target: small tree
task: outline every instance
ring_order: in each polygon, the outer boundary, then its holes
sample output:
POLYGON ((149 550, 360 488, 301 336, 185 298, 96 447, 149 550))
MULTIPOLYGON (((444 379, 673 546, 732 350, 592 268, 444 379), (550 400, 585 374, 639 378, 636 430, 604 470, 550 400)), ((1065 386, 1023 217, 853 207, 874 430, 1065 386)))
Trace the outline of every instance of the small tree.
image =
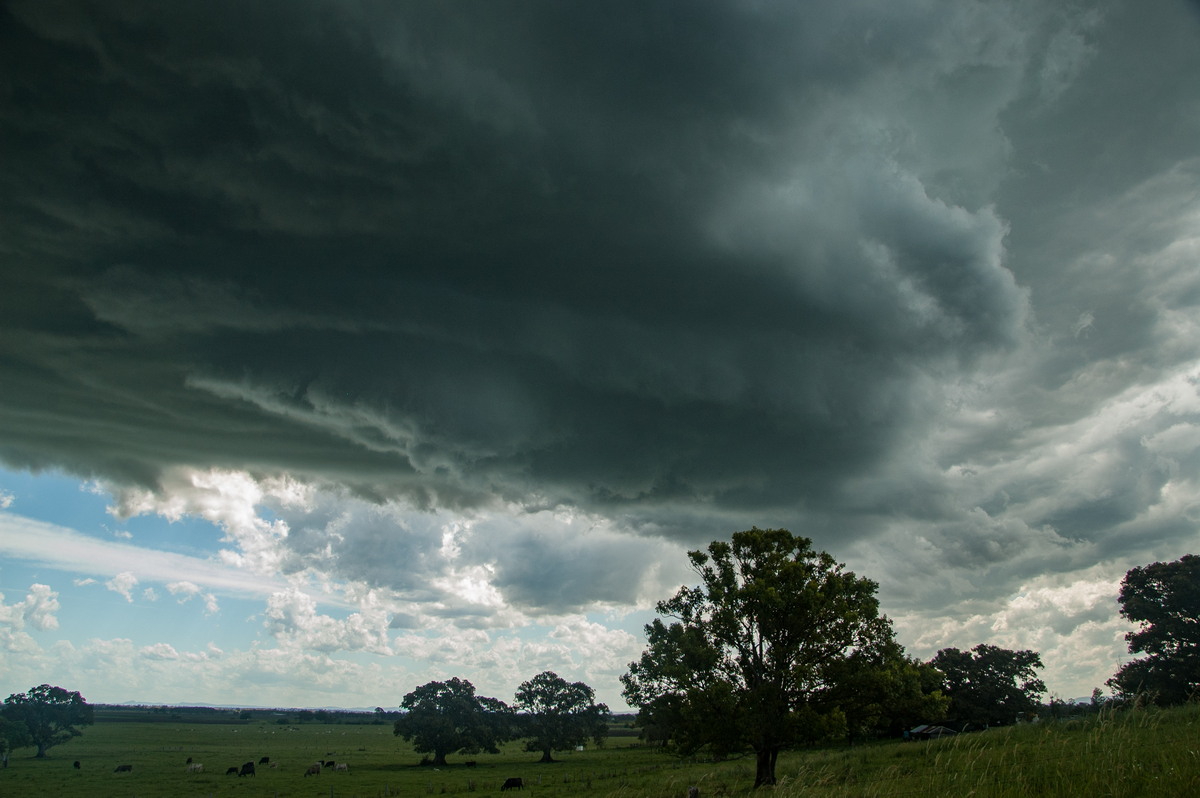
POLYGON ((552 751, 569 749, 582 744, 590 738, 598 745, 607 734, 608 706, 594 702, 594 689, 582 682, 569 683, 552 671, 546 671, 521 684, 516 694, 516 709, 526 713, 523 724, 525 734, 529 736, 526 746, 527 751, 542 753, 541 763, 553 763, 552 751))
POLYGON ((969 652, 951 648, 940 650, 930 663, 945 676, 945 693, 950 697, 949 716, 956 721, 986 726, 1012 724, 1023 714, 1034 713, 1040 708, 1040 697, 1046 690, 1045 684, 1036 677, 1036 669, 1042 667, 1039 653, 1028 650, 1015 651, 981 643, 969 652))
POLYGON ((831 686, 826 698, 827 702, 840 708, 846 717, 847 732, 851 739, 876 736, 899 736, 905 728, 945 717, 950 701, 943 693, 943 675, 931 665, 907 656, 902 647, 888 634, 873 645, 855 651, 831 671, 831 686))
POLYGON ((419 753, 434 753, 434 765, 446 766, 446 755, 453 753, 499 753, 498 744, 511 738, 511 710, 499 699, 475 696, 475 687, 468 681, 455 677, 445 682, 431 681, 404 696, 401 706, 403 712, 394 725, 394 734, 414 743, 414 749, 419 753))
POLYGON ((1121 616, 1140 625, 1139 629, 1126 635, 1130 653, 1146 653, 1146 657, 1127 662, 1108 683, 1115 693, 1127 698, 1140 693, 1161 704, 1183 703, 1200 693, 1200 556, 1189 554, 1174 562, 1157 562, 1129 570, 1123 580, 1118 598, 1121 616))
POLYGON ((24 693, 13 694, 4 700, 3 717, 18 728, 13 736, 5 738, 22 741, 37 748, 36 758, 45 758, 47 750, 82 734, 79 726, 91 725, 93 721, 93 708, 85 702, 79 692, 70 692, 60 687, 43 684, 24 693), (24 732, 20 733, 20 727, 24 727, 24 732))
POLYGON ((846 718, 837 705, 824 700, 842 664, 855 650, 871 646, 890 631, 890 623, 878 614, 875 583, 845 570, 829 554, 812 550, 811 541, 784 530, 752 529, 710 544, 707 552, 691 551, 688 556, 702 583, 696 587, 682 587, 672 599, 658 603, 658 613, 677 620, 669 625, 658 619, 646 626, 649 647, 622 678, 626 701, 670 721, 676 746, 682 754, 706 748, 715 756, 751 749, 756 755, 755 787, 776 783, 776 760, 781 749, 846 733, 846 718))

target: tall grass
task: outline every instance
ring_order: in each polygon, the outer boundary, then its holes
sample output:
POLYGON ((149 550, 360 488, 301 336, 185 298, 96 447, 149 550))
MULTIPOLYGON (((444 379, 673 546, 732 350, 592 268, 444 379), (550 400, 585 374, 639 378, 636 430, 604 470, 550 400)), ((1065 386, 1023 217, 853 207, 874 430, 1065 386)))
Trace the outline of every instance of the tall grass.
POLYGON ((971 796, 975 798, 1023 798, 1027 796, 1104 796, 1114 798, 1141 796, 1183 796, 1200 794, 1200 707, 1192 706, 1164 710, 1154 708, 1102 713, 1088 719, 1023 725, 925 742, 893 744, 811 754, 786 761, 783 784, 777 791, 787 798, 900 798, 904 796, 971 796))

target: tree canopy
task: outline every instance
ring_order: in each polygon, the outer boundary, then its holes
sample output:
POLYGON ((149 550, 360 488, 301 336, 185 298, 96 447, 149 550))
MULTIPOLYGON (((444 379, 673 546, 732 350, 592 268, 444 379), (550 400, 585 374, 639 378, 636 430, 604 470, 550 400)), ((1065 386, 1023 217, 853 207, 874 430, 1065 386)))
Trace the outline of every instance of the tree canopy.
POLYGON ((879 615, 875 582, 845 570, 828 553, 813 551, 810 540, 783 530, 752 529, 687 554, 701 585, 681 588, 673 598, 657 603, 658 614, 675 620, 668 624, 660 618, 645 626, 649 647, 622 678, 626 701, 652 716, 653 722, 670 727, 674 745, 684 754, 706 748, 717 756, 751 749, 756 755, 755 787, 775 783, 775 764, 781 749, 846 732, 846 716, 829 698, 832 686, 847 673, 851 654, 891 638, 890 621, 879 615))
POLYGON ((1138 629, 1125 635, 1130 653, 1146 653, 1144 657, 1124 664, 1109 682, 1115 692, 1127 698, 1140 693, 1161 704, 1182 703, 1194 697, 1200 689, 1200 556, 1189 554, 1174 562, 1157 562, 1129 570, 1123 579, 1118 598, 1121 616, 1139 625, 1138 629))
POLYGON ((512 737, 512 710, 500 700, 476 695, 474 687, 469 681, 455 677, 445 682, 431 681, 405 695, 401 704, 402 714, 394 723, 394 734, 414 743, 414 749, 419 753, 434 753, 434 765, 446 765, 446 755, 454 753, 499 753, 498 745, 512 737))
POLYGON ((32 745, 37 747, 36 758, 45 758, 47 750, 82 734, 79 727, 93 724, 93 709, 78 692, 72 692, 60 687, 43 684, 22 693, 12 694, 5 699, 2 714, 10 724, 4 735, 13 747, 32 745))
POLYGON ((541 762, 552 762, 552 751, 563 750, 584 744, 589 738, 599 745, 607 733, 608 706, 594 702, 594 689, 582 682, 569 683, 552 671, 546 671, 521 684, 516 694, 515 709, 525 713, 522 735, 528 737, 525 750, 542 753, 541 762))
POLYGON ((1023 714, 1036 712, 1040 706, 1040 697, 1046 690, 1045 684, 1036 677, 1036 669, 1043 667, 1040 655, 1032 650, 1015 651, 981 643, 969 651, 950 648, 939 650, 930 664, 943 674, 946 693, 950 700, 949 717, 958 722, 983 726, 1012 724, 1023 714))

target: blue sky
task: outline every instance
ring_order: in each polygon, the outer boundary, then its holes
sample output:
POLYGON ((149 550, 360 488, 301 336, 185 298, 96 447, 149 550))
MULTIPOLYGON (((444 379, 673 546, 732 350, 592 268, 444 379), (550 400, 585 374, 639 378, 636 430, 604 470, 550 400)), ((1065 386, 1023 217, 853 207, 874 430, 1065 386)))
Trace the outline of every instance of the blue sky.
POLYGON ((1128 657, 1115 595, 1128 569, 1196 551, 1200 507, 1200 10, 1196 3, 817 0, 800 4, 360 4, 319 2, 162 4, 11 1, 0 8, 0 146, 7 156, 0 191, 0 693, 54 681, 93 700, 389 707, 427 680, 459 676, 500 699, 544 669, 587 682, 613 707, 655 603, 692 580, 685 553, 750 526, 788 528, 879 584, 879 602, 913 657, 984 643, 1040 651, 1053 695, 1086 697, 1128 657))

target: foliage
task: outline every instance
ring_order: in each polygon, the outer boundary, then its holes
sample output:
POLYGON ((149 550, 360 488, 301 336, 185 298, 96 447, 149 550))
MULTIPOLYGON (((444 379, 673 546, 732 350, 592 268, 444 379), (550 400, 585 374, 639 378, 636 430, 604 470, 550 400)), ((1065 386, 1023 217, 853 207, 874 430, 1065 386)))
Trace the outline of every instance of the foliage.
POLYGON ((1186 554, 1179 561, 1154 563, 1129 570, 1123 580, 1118 598, 1121 616, 1140 625, 1139 629, 1126 635, 1130 653, 1146 653, 1146 657, 1125 663, 1108 683, 1115 693, 1127 699, 1138 693, 1160 704, 1181 703, 1195 697, 1200 687, 1200 556, 1186 554))
POLYGON ((499 744, 510 738, 512 731, 512 711, 501 700, 475 695, 475 688, 469 681, 455 677, 445 682, 431 681, 404 696, 401 707, 404 711, 394 723, 394 735, 413 741, 416 752, 434 754, 433 765, 446 766, 446 755, 453 753, 497 752, 499 744))
POLYGON ((1028 650, 1015 651, 981 643, 969 651, 948 648, 939 651, 930 664, 944 675, 945 691, 950 700, 949 717, 961 723, 983 726, 1012 724, 1020 718, 1037 712, 1040 707, 1040 697, 1046 690, 1045 684, 1036 677, 1036 669, 1042 667, 1039 653, 1028 650))
POLYGON ((29 735, 27 726, 22 722, 9 720, 0 713, 0 752, 5 752, 20 748, 31 746, 33 742, 29 735))
POLYGON ((825 701, 841 709, 846 716, 847 732, 851 739, 884 736, 900 736, 904 730, 916 725, 944 718, 950 702, 942 692, 943 675, 931 665, 908 657, 888 629, 880 632, 875 644, 854 651, 846 658, 830 667, 831 685, 825 701))
POLYGON ((781 750, 846 733, 846 716, 830 697, 831 686, 847 675, 854 651, 878 645, 890 636, 890 623, 878 614, 875 583, 845 570, 826 553, 813 551, 810 540, 783 530, 752 529, 688 554, 702 585, 681 588, 673 598, 657 603, 657 613, 676 620, 668 625, 658 618, 646 626, 649 647, 622 678, 626 701, 670 725, 675 747, 685 754, 705 749, 717 757, 750 749, 756 756, 755 786, 776 783, 776 761, 781 750))
POLYGON ((12 694, 5 699, 2 714, 10 723, 25 727, 25 735, 4 736, 10 740, 26 740, 25 744, 37 746, 36 758, 45 758, 47 750, 82 734, 78 727, 93 724, 93 708, 87 704, 79 692, 72 692, 60 687, 43 684, 23 693, 12 694))
POLYGON ((608 706, 594 702, 594 689, 582 682, 569 683, 552 671, 546 671, 521 684, 516 693, 516 709, 525 713, 522 736, 529 736, 525 750, 542 753, 542 762, 552 762, 552 751, 566 750, 584 744, 590 737, 598 746, 607 734, 608 706))
POLYGON ((676 694, 665 694, 654 697, 643 704, 636 716, 635 723, 641 730, 639 738, 664 749, 670 747, 677 732, 680 728, 683 709, 683 698, 676 694))

